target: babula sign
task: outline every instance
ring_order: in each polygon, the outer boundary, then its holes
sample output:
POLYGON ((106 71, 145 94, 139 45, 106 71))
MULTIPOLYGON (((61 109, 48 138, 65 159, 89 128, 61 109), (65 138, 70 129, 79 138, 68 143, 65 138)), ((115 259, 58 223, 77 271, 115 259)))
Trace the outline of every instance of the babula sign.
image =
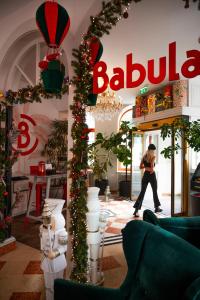
MULTIPOLYGON (((144 82, 147 76, 150 83, 155 84, 160 84, 165 80, 167 71, 167 66, 169 71, 169 81, 174 81, 180 79, 180 74, 177 70, 176 63, 177 56, 176 49, 176 42, 174 42, 169 44, 168 67, 167 64, 167 57, 160 57, 159 62, 159 74, 155 75, 155 59, 148 60, 147 67, 147 71, 142 64, 133 62, 133 57, 132 52, 126 56, 126 72, 120 67, 113 68, 113 75, 110 80, 106 72, 107 70, 107 66, 105 62, 101 61, 97 62, 94 67, 93 72, 93 93, 98 94, 104 92, 109 84, 111 89, 115 91, 119 90, 123 88, 135 88, 139 86, 144 82), (98 85, 98 78, 102 78, 103 82, 102 86, 98 85), (136 79, 134 75, 134 71, 138 73, 137 77, 136 79), (126 87, 125 84, 125 75, 126 77, 126 87)), ((182 64, 181 71, 182 75, 186 78, 193 78, 200 75, 200 50, 190 50, 186 52, 187 60, 182 64)))

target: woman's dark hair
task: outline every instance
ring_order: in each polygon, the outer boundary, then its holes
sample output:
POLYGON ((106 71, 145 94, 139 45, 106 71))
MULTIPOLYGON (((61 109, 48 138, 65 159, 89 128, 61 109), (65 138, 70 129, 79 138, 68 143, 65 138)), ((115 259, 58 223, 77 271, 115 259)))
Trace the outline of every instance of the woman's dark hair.
POLYGON ((156 150, 156 148, 154 144, 149 144, 148 149, 149 150, 156 150))

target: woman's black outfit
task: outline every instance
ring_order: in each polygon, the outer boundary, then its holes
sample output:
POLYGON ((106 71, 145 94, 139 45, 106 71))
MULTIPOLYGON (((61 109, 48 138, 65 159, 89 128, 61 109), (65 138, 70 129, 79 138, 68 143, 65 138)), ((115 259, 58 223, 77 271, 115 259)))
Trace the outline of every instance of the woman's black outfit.
MULTIPOLYGON (((161 205, 158 197, 157 190, 157 181, 155 173, 156 172, 150 173, 150 171, 145 171, 142 180, 142 186, 141 191, 138 197, 136 202, 133 207, 137 209, 137 210, 141 209, 142 204, 148 183, 150 183, 153 191, 153 195, 154 207, 156 208, 160 206, 161 205)), ((151 167, 151 163, 147 162, 144 158, 143 161, 143 162, 145 169, 146 167, 150 168, 151 167)))

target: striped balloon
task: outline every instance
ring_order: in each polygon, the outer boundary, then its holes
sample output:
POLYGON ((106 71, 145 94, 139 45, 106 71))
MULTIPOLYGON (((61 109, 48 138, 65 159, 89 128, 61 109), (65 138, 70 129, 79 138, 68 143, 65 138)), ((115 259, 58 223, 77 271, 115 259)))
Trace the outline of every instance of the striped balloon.
POLYGON ((100 59, 103 53, 103 46, 101 42, 98 38, 94 37, 93 37, 90 42, 90 46, 91 58, 90 62, 91 66, 94 66, 100 59))
POLYGON ((48 46, 52 48, 59 48, 59 47, 63 41, 68 32, 70 25, 70 19, 68 14, 64 7, 63 7, 56 2, 48 1, 46 1, 37 9, 36 14, 36 22, 48 46))
MULTIPOLYGON (((93 67, 100 59, 103 53, 103 46, 100 40, 96 37, 92 37, 89 45, 91 54, 90 65, 93 67)), ((97 101, 97 94, 89 94, 87 104, 89 106, 95 106, 97 101)))

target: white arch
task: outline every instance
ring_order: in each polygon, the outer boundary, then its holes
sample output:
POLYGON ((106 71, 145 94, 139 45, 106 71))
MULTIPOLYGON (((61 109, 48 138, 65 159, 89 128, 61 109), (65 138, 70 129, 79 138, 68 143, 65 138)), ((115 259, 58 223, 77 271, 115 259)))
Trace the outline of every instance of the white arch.
POLYGON ((127 111, 132 110, 133 105, 128 105, 126 106, 121 110, 119 115, 118 118, 117 122, 118 126, 118 131, 120 126, 120 121, 122 117, 127 111))

